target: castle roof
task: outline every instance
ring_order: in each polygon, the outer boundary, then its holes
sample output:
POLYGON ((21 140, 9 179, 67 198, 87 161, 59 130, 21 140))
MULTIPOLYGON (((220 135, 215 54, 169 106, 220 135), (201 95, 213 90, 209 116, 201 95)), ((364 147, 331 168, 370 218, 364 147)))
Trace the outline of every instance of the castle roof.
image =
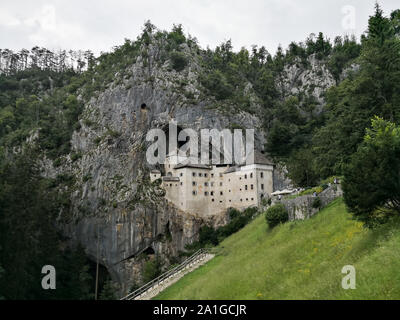
MULTIPOLYGON (((264 155, 260 152, 256 150, 254 152, 254 161, 250 164, 268 165, 274 165, 272 161, 268 157, 264 155)), ((240 165, 243 166, 244 166, 248 164, 244 163, 240 165)))
POLYGON ((274 165, 271 159, 264 155, 260 152, 259 151, 255 151, 254 160, 254 164, 274 165))
POLYGON ((212 168, 210 166, 202 164, 192 164, 188 163, 186 164, 179 164, 174 167, 174 169, 191 168, 202 169, 211 170, 212 168))
POLYGON ((224 174, 230 173, 234 172, 238 170, 237 166, 231 166, 233 167, 229 167, 225 172, 224 170, 224 174))

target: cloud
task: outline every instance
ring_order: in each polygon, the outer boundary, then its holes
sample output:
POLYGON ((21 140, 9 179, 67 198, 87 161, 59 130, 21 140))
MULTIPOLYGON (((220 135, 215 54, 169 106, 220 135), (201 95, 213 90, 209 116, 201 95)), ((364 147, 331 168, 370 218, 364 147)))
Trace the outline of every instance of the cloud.
POLYGON ((17 26, 21 24, 20 20, 19 20, 7 11, 1 10, 0 13, 0 25, 2 26, 9 27, 13 27, 17 26))
MULTIPOLYGON (((2 47, 16 50, 39 45, 54 49, 60 48, 71 49, 90 49, 96 52, 109 51, 113 46, 122 44, 124 38, 135 39, 140 33, 144 22, 149 19, 160 29, 170 29, 174 23, 182 23, 185 30, 198 39, 202 47, 213 47, 230 38, 236 51, 243 46, 250 48, 252 44, 263 45, 273 54, 280 43, 285 48, 292 41, 304 41, 310 33, 324 32, 330 38, 350 32, 360 36, 367 26, 368 15, 372 14, 375 0, 256 0, 250 1, 230 0, 176 0, 172 1, 152 0, 143 1, 123 0, 68 0, 37 0, 33 1, 23 0, 2 0, 0 12, 0 42, 2 47), (355 10, 356 23, 351 31, 345 29, 342 22, 344 15, 342 11, 344 6, 353 6, 355 10)), ((398 0, 381 0, 380 2, 387 14, 398 7, 398 0)))

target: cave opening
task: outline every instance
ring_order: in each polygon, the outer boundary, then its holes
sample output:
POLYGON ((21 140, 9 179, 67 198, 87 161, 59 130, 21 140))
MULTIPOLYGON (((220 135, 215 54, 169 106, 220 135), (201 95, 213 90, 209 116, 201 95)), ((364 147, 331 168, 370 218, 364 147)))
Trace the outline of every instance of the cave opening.
POLYGON ((155 253, 154 249, 150 246, 144 250, 143 253, 145 253, 147 255, 154 255, 155 253))
MULTIPOLYGON (((98 284, 98 298, 97 296, 98 300, 102 292, 106 283, 111 280, 112 280, 111 276, 106 267, 100 263, 99 263, 98 284)), ((91 292, 93 292, 93 297, 95 293, 96 283, 96 273, 97 265, 96 261, 90 260, 88 260, 88 265, 89 267, 88 272, 91 277, 92 281, 91 292)))

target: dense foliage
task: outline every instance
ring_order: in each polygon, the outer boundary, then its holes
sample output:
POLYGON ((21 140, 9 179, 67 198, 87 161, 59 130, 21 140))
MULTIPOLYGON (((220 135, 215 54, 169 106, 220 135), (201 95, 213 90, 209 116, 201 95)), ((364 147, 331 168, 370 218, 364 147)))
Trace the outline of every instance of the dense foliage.
POLYGON ((301 117, 297 116, 286 122, 277 122, 271 129, 271 139, 267 146, 270 151, 287 165, 289 172, 289 176, 297 185, 306 187, 315 185, 321 180, 333 175, 342 175, 345 167, 363 139, 365 133, 365 129, 370 127, 371 119, 376 115, 396 123, 400 121, 399 115, 400 107, 400 41, 397 35, 399 11, 394 11, 390 17, 385 17, 378 4, 374 15, 370 17, 367 33, 362 37, 361 45, 356 44, 353 40, 337 38, 328 59, 328 65, 338 84, 327 91, 325 97, 326 105, 324 110, 314 122, 307 118, 306 125, 309 131, 302 129, 301 117), (347 76, 343 81, 339 81, 344 66, 349 66, 350 61, 353 65, 347 72, 347 76))
POLYGON ((272 228, 282 223, 284 223, 288 221, 288 213, 286 209, 283 205, 284 204, 276 204, 267 209, 265 216, 267 222, 269 227, 272 228))
POLYGON ((254 207, 249 207, 242 212, 234 208, 230 208, 228 213, 230 220, 226 225, 216 228, 206 225, 200 228, 199 237, 199 241, 187 246, 187 249, 192 250, 196 250, 200 248, 205 246, 210 245, 216 246, 224 239, 237 232, 249 223, 258 213, 258 209, 254 207))
POLYGON ((40 169, 34 160, 36 157, 35 150, 26 149, 23 154, 15 155, 12 162, 3 163, 0 167, 0 264, 4 270, 0 282, 0 295, 7 299, 86 299, 90 298, 91 283, 86 258, 82 249, 62 249, 64 239, 57 231, 56 220, 58 214, 66 204, 62 202, 62 195, 56 189, 56 182, 41 177, 40 169), (52 265, 56 268, 57 276, 57 290, 43 290, 40 283, 43 276, 40 271, 44 265, 52 265))
POLYGON ((161 275, 161 266, 162 268, 161 260, 157 257, 146 261, 146 262, 144 266, 143 273, 143 283, 147 283, 159 276, 161 275))
POLYGON ((367 223, 368 225, 373 226, 377 223, 386 221, 389 216, 400 213, 400 127, 392 123, 376 117, 372 122, 372 128, 368 129, 363 141, 356 152, 352 157, 350 163, 346 166, 343 186, 345 203, 358 219, 367 223))

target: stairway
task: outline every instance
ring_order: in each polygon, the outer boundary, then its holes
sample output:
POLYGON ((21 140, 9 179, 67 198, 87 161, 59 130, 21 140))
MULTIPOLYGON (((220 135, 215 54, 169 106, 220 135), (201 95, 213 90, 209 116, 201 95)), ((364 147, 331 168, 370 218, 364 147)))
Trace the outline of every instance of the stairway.
POLYGON ((165 289, 171 285, 176 282, 185 275, 193 271, 210 260, 215 256, 210 253, 205 249, 200 249, 194 254, 176 267, 166 272, 123 298, 120 300, 149 300, 157 295, 165 289))

